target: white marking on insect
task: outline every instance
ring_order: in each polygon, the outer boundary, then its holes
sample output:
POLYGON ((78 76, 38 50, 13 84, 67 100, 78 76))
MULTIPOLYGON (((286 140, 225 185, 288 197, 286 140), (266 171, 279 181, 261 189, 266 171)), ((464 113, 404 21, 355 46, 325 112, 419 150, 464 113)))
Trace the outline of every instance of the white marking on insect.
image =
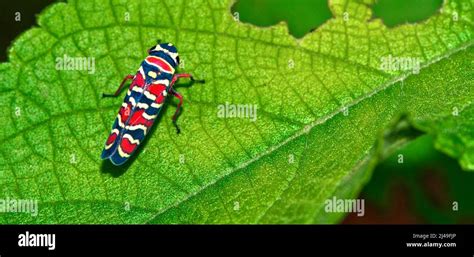
POLYGON ((144 112, 143 115, 144 118, 148 120, 151 120, 156 118, 158 116, 156 115, 148 115, 148 114, 144 112))
POLYGON ((157 100, 156 99, 156 96, 147 91, 145 91, 144 94, 147 98, 153 101, 157 100))
POLYGON ((120 145, 119 144, 118 149, 120 156, 125 157, 123 158, 127 158, 131 156, 130 155, 124 152, 123 151, 120 145))
POLYGON ((130 143, 138 145, 140 144, 140 141, 136 139, 135 139, 129 134, 124 134, 123 138, 125 138, 129 140, 130 142, 130 143))

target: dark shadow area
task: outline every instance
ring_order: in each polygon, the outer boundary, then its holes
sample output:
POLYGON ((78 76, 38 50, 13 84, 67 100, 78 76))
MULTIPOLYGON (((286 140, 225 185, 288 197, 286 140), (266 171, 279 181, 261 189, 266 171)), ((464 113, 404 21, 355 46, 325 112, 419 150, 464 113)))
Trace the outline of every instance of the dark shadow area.
POLYGON ((266 27, 274 25, 282 21, 286 21, 290 34, 297 38, 301 38, 308 33, 314 30, 333 17, 328 4, 328 0, 238 0, 231 8, 231 14, 240 21, 262 27, 266 27))
POLYGON ((372 6, 373 12, 373 18, 380 18, 386 26, 391 27, 408 23, 414 23, 422 21, 427 19, 439 11, 443 4, 443 0, 379 0, 372 6))
MULTIPOLYGON (((101 166, 101 173, 106 173, 111 175, 112 177, 117 178, 123 175, 129 169, 146 146, 151 138, 162 121, 165 112, 170 105, 176 109, 178 105, 173 101, 173 97, 167 97, 166 101, 161 110, 155 122, 149 132, 141 143, 137 149, 127 161, 123 165, 117 166, 111 163, 110 160, 103 160, 101 166)), ((190 81, 185 83, 176 84, 173 88, 186 87, 191 87, 193 84, 202 85, 194 82, 190 81)), ((178 125, 179 123, 179 117, 185 110, 185 105, 184 103, 178 116, 178 125)), ((172 123, 172 119, 169 119, 168 122, 172 123)), ((179 133, 174 135, 179 136, 179 133)), ((174 132, 174 126, 173 129, 174 132)))
POLYGON ((37 16, 44 8, 53 3, 59 1, 49 0, 36 1, 26 0, 18 0, 14 1, 0 1, 0 26, 2 29, 0 35, 0 47, 2 50, 0 53, 0 62, 7 62, 7 49, 11 46, 12 42, 16 38, 22 33, 33 26, 37 26, 37 16))
POLYGON ((380 149, 381 159, 385 159, 392 154, 394 149, 397 149, 402 146, 407 142, 414 140, 419 137, 425 134, 424 132, 414 127, 411 118, 406 114, 402 114, 390 124, 388 128, 383 132, 383 136, 382 145, 380 145, 380 149))

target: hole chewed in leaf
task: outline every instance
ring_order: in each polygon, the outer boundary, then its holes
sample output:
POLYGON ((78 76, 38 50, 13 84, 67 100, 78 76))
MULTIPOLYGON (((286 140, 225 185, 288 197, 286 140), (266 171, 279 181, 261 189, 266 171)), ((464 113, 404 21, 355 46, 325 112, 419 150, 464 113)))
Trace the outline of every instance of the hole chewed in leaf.
POLYGON ((389 27, 395 27, 395 26, 407 23, 414 23, 426 20, 440 10, 444 0, 378 0, 373 6, 373 14, 374 18, 378 18, 382 19, 384 23, 389 27))
POLYGON ((316 29, 332 17, 327 0, 239 0, 231 7, 231 12, 235 20, 240 21, 262 27, 266 27, 274 25, 282 21, 287 22, 289 33, 297 38, 301 38, 308 33, 316 29))

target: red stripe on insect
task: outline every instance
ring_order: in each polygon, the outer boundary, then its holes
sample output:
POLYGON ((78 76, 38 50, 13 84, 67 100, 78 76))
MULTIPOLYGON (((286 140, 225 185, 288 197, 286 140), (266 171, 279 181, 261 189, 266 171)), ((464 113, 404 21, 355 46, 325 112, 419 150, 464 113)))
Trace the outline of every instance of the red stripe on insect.
POLYGON ((157 97, 159 97, 166 88, 167 87, 163 84, 153 84, 148 87, 148 91, 157 97))
POLYGON ((147 119, 143 116, 145 112, 143 109, 138 109, 140 110, 135 111, 132 116, 129 123, 127 124, 132 126, 140 124, 146 126, 146 127, 150 127, 153 123, 154 122, 147 119))
POLYGON ((122 106, 119 111, 120 119, 121 123, 125 123, 128 119, 129 115, 130 117, 131 104, 128 104, 127 107, 124 107, 122 106))
POLYGON ((117 134, 115 133, 111 133, 109 137, 106 142, 107 145, 109 145, 113 143, 117 137, 117 134))
POLYGON ((122 137, 121 146, 123 151, 128 154, 131 154, 135 148, 136 148, 138 144, 134 144, 128 139, 130 138, 125 137, 123 139, 122 137))
POLYGON ((154 64, 158 66, 164 70, 164 71, 168 72, 172 72, 173 70, 173 69, 169 63, 162 59, 157 57, 152 56, 148 56, 146 59, 147 62, 151 64, 154 64))
POLYGON ((136 73, 134 80, 131 84, 130 87, 130 89, 134 88, 132 87, 138 85, 139 87, 143 87, 145 85, 145 81, 140 71, 136 73))

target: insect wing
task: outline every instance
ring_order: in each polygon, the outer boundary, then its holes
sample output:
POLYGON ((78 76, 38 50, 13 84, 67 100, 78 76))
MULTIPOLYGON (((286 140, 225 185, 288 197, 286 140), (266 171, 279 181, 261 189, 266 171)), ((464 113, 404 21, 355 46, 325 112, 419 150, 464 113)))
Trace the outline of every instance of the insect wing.
POLYGON ((103 159, 109 158, 117 150, 117 146, 120 141, 121 136, 126 123, 131 113, 134 100, 140 98, 143 93, 143 90, 139 90, 144 87, 144 80, 142 74, 139 72, 137 72, 132 83, 131 84, 127 93, 120 108, 113 124, 112 129, 110 134, 106 141, 101 157, 103 159))
POLYGON ((143 92, 140 98, 136 102, 132 99, 132 111, 126 123, 123 131, 117 142, 116 151, 110 156, 111 162, 117 165, 120 165, 127 161, 136 150, 145 137, 149 132, 161 109, 167 95, 166 86, 169 81, 157 81, 157 83, 149 85, 143 92))

